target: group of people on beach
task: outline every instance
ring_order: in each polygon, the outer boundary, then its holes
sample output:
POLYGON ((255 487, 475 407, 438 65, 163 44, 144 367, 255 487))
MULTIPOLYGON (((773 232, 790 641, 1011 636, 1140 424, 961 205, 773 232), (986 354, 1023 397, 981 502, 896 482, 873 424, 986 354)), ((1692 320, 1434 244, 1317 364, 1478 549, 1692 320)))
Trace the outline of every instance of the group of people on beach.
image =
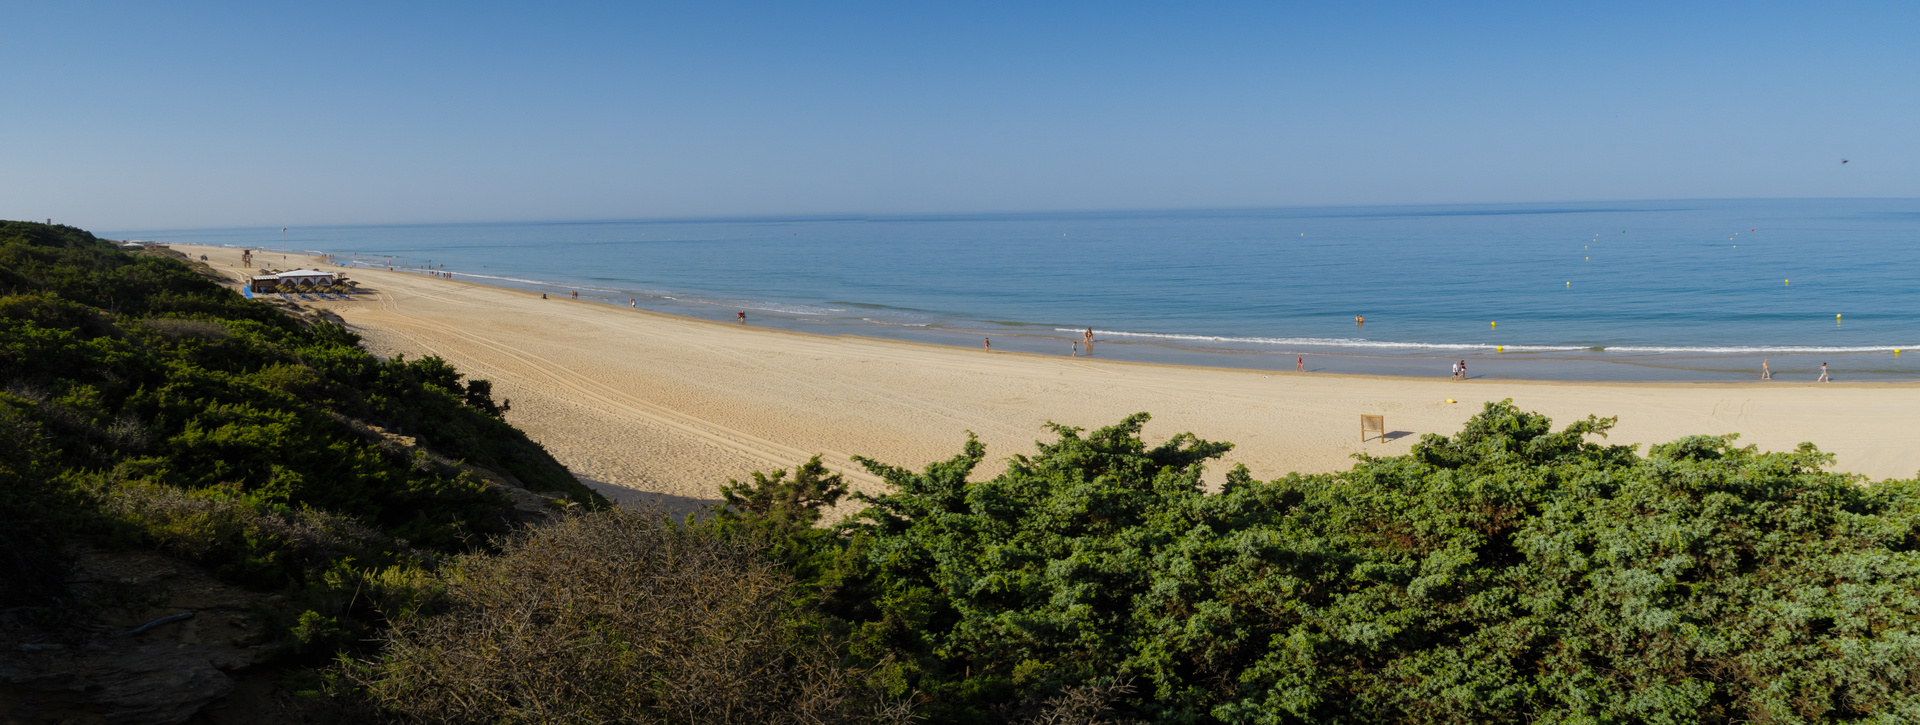
MULTIPOLYGON (((1831 381, 1829 376, 1828 363, 1822 362, 1820 368, 1820 373, 1815 382, 1830 383, 1831 381)), ((1768 359, 1763 359, 1760 380, 1771 380, 1772 377, 1768 359)))
MULTIPOLYGON (((1091 356, 1095 339, 1093 330, 1090 326, 1084 331, 1080 340, 1073 343, 1072 356, 1079 357, 1082 353, 1082 346, 1084 343, 1084 354, 1091 356)), ((983 350, 991 352, 991 337, 986 335, 983 339, 983 350)))

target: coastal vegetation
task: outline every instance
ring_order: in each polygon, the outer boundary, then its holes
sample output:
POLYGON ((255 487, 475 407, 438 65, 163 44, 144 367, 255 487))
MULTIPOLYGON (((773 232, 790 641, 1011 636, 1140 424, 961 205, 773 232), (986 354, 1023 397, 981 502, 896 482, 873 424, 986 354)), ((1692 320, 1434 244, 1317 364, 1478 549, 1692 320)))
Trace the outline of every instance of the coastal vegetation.
POLYGON ((1424 435, 1406 456, 1359 456, 1347 471, 1259 480, 1236 467, 1215 487, 1201 477, 1231 446, 1183 434, 1155 443, 1144 438, 1145 413, 1093 431, 1065 426, 994 474, 979 440, 918 471, 860 458, 888 489, 858 494, 819 460, 729 483, 709 514, 681 519, 653 509, 611 509, 504 419, 509 407, 438 358, 377 360, 342 326, 310 313, 242 299, 175 258, 122 251, 73 228, 6 222, 0 231, 0 574, 6 651, 88 641, 81 620, 122 603, 73 574, 95 551, 156 553, 200 567, 221 582, 265 594, 267 662, 284 670, 302 718, 411 722, 1323 723, 1900 722, 1920 719, 1920 482, 1866 480, 1828 470, 1833 459, 1811 446, 1766 453, 1727 436, 1691 436, 1643 450, 1605 442, 1614 420, 1590 417, 1560 425, 1506 402, 1490 403, 1453 435, 1424 435), (835 522, 825 514, 851 497, 859 510, 835 522))
POLYGON ((74 575, 76 560, 97 551, 156 552, 203 569, 222 582, 275 596, 261 603, 260 661, 319 661, 356 645, 419 593, 415 587, 442 558, 488 549, 518 521, 607 505, 536 444, 506 423, 486 381, 467 380, 439 358, 381 360, 359 348, 355 334, 323 316, 244 299, 170 252, 128 252, 72 227, 0 222, 0 531, 0 637, 12 653, 79 647, 98 609, 152 610, 99 592, 103 583, 74 575))

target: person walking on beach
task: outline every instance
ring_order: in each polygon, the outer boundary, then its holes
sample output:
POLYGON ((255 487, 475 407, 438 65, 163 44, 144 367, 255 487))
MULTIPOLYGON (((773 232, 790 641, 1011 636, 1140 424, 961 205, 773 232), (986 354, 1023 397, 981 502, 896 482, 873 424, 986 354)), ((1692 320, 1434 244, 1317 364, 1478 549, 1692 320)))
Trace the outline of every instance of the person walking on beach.
POLYGON ((630 308, 637 308, 637 300, 633 298, 630 298, 630 308))
POLYGON ((1304 356, 1297 356, 1296 363, 1296 371, 1305 371, 1304 362, 1304 356))
POLYGON ((1461 367, 1459 362, 1452 363, 1452 371, 1449 379, 1459 380, 1461 367))
POLYGON ((577 291, 570 291, 571 297, 576 300, 578 299, 578 295, 577 291))
POLYGON ((742 324, 746 324, 746 313, 743 311, 739 311, 737 314, 737 319, 738 323, 742 324))
POLYGON ((1459 363, 1459 379, 1463 380, 1467 379, 1467 366, 1465 361, 1461 360, 1459 363))
POLYGON ((990 337, 983 337, 983 349, 989 352, 991 351, 991 344, 990 337))
POLYGON ((1760 376, 1761 380, 1771 380, 1771 375, 1767 359, 1763 359, 1762 366, 1762 370, 1760 376))
POLYGON ((1828 383, 1830 382, 1827 363, 1823 362, 1820 369, 1820 374, 1816 382, 1828 383))
POLYGON ((1081 344, 1077 341, 1073 343, 1073 356, 1078 357, 1079 355, 1079 344, 1081 344))

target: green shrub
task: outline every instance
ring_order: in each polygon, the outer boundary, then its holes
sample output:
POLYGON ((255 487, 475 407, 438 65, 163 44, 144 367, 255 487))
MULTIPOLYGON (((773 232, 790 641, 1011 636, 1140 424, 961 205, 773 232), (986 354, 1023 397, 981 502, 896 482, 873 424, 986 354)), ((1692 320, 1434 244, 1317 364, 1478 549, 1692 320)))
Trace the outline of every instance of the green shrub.
POLYGON ((1144 414, 1083 437, 1078 429, 1056 428, 1060 438, 987 481, 967 480, 985 451, 978 445, 919 474, 874 463, 893 488, 848 528, 837 573, 822 579, 860 652, 901 656, 937 720, 985 719, 997 703, 1042 698, 1112 678, 1131 679, 1140 689, 1117 704, 1124 712, 1162 722, 1354 723, 1643 722, 1879 722, 1920 718, 1920 556, 1914 481, 1873 484, 1821 470, 1831 459, 1808 446, 1784 454, 1734 447, 1727 438, 1690 437, 1637 456, 1630 447, 1592 444, 1613 422, 1590 418, 1554 432, 1545 417, 1492 403, 1453 437, 1426 435, 1408 456, 1361 459, 1350 471, 1259 482, 1236 470, 1218 494, 1199 486, 1200 464, 1226 448, 1184 436, 1150 448, 1138 437, 1144 414))

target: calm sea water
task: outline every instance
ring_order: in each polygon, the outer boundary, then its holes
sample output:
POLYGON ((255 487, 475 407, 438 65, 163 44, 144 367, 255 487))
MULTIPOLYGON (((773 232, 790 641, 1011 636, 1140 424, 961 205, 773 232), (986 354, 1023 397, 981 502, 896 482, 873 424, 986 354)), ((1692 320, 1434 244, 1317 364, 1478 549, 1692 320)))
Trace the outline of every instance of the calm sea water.
POLYGON ((552 292, 578 289, 586 298, 720 320, 745 309, 752 324, 977 346, 992 335, 995 349, 1066 355, 1084 327, 1095 328, 1097 357, 1291 370, 1298 355, 1320 371, 1445 375, 1450 361, 1467 358, 1474 376, 1699 380, 1752 378, 1765 357, 1783 377, 1807 376, 1825 360, 1841 380, 1920 379, 1920 354, 1893 355, 1920 342, 1920 200, 1743 200, 1556 204, 1306 208, 1218 211, 331 227, 280 229, 131 230, 108 236, 330 252, 360 265, 443 268, 460 278, 552 292))

